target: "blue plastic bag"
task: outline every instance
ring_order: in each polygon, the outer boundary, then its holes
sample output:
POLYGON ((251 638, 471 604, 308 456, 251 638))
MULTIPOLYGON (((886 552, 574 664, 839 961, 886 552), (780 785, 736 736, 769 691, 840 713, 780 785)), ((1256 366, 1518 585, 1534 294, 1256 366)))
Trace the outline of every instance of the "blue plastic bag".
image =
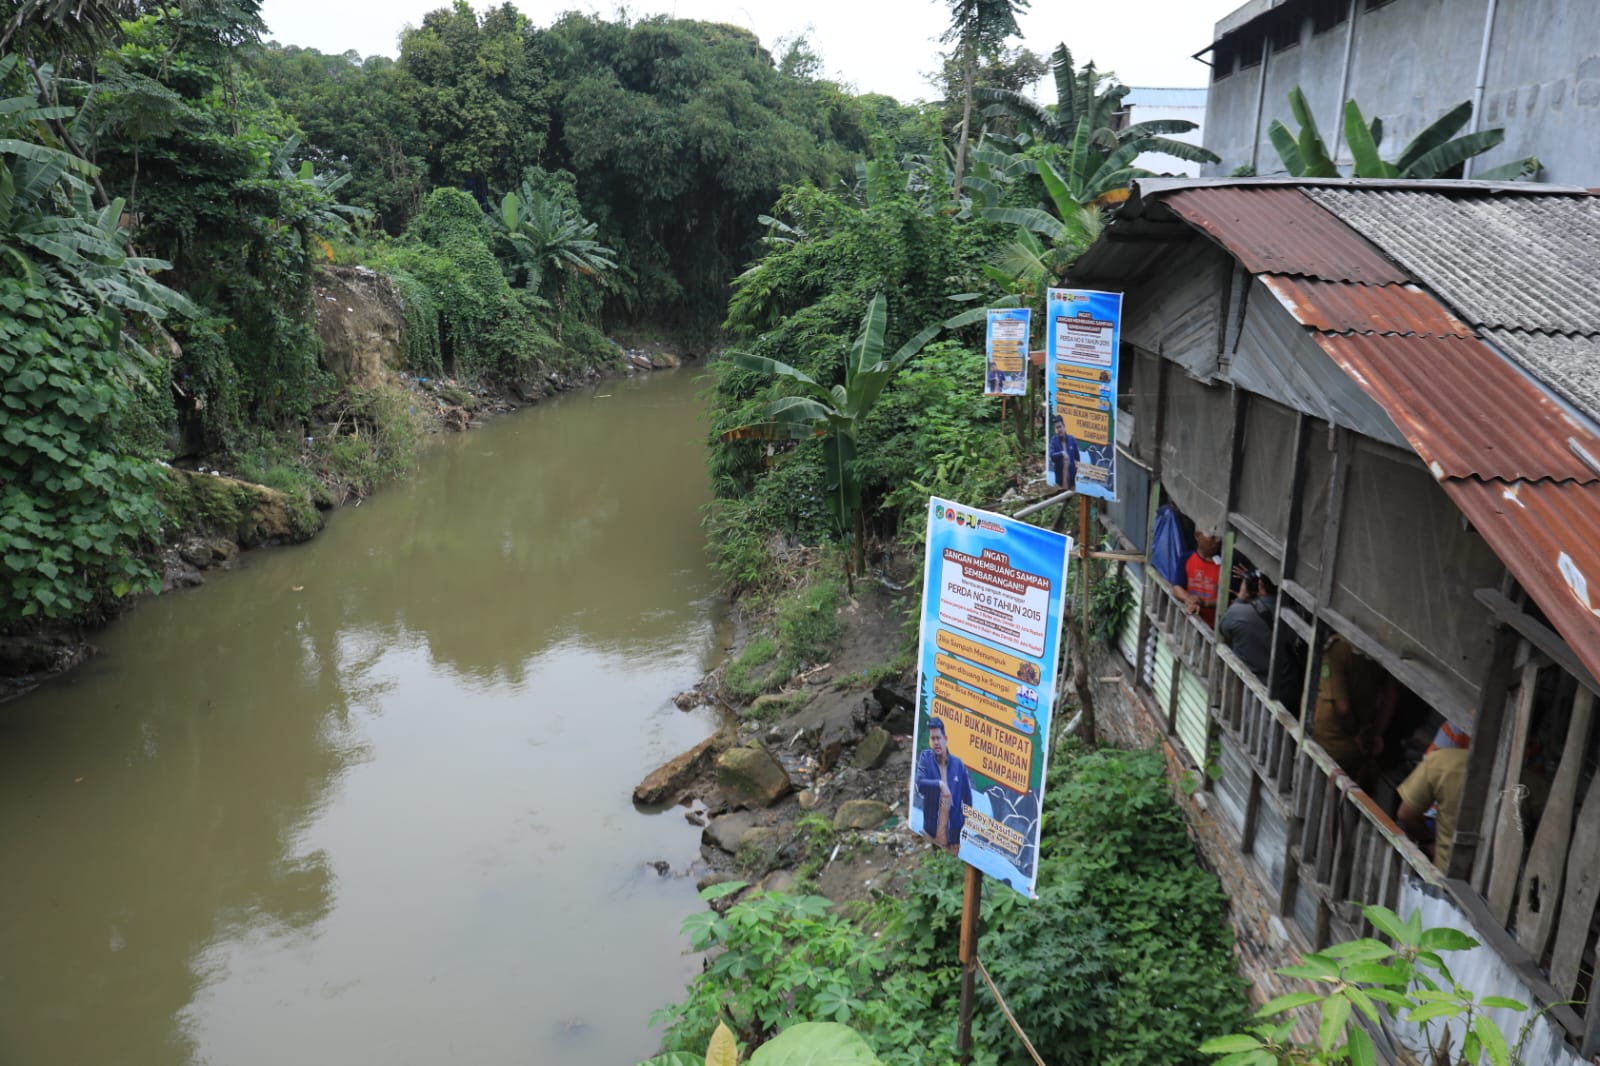
POLYGON ((1149 555, 1149 561, 1168 582, 1176 585, 1184 582, 1184 559, 1186 554, 1182 532, 1175 509, 1170 503, 1160 507, 1157 512, 1149 555))

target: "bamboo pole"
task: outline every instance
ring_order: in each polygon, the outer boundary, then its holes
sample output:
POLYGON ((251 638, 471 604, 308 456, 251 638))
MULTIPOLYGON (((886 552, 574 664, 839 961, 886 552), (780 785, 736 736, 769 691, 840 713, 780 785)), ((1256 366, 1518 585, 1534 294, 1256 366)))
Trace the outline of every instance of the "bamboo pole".
POLYGON ((971 1030, 974 1006, 982 883, 982 876, 976 867, 966 865, 959 945, 959 960, 962 966, 957 1044, 958 1061, 964 1065, 970 1062, 972 1042, 971 1030))

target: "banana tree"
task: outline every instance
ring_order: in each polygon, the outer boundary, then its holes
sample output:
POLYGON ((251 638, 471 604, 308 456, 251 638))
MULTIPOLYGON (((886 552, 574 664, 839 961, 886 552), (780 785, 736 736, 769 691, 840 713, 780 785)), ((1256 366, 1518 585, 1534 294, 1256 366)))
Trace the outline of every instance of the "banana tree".
MULTIPOLYGON (((1471 118, 1472 104, 1464 100, 1413 138, 1392 161, 1382 159, 1379 152, 1384 133, 1381 118, 1366 119, 1355 101, 1345 101, 1342 132, 1352 154, 1351 177, 1424 180, 1442 178, 1468 159, 1493 149, 1505 140, 1503 127, 1460 134, 1471 118)), ((1340 171, 1327 150, 1301 88, 1296 85, 1288 94, 1291 112, 1300 129, 1295 134, 1276 118, 1268 126, 1268 136, 1289 174, 1306 177, 1340 177, 1340 171)), ((1503 181, 1536 175, 1541 165, 1536 157, 1527 157, 1475 174, 1476 180, 1503 181)))
POLYGON ((594 239, 598 224, 586 220, 577 206, 564 198, 545 193, 525 179, 518 190, 505 194, 498 214, 490 216, 509 240, 526 273, 528 289, 538 294, 549 285, 558 314, 555 336, 560 337, 560 316, 564 315, 567 279, 571 273, 593 278, 616 268, 615 252, 594 239))
POLYGON ((865 572, 865 525, 861 505, 861 488, 855 469, 859 428, 895 371, 917 354, 943 328, 938 323, 923 329, 886 360, 883 355, 888 312, 886 297, 880 292, 872 297, 846 358, 843 383, 827 386, 800 370, 781 361, 740 352, 731 353, 732 361, 739 367, 796 383, 800 392, 778 398, 765 409, 766 421, 722 433, 721 440, 794 440, 822 436, 826 472, 825 499, 839 530, 853 537, 854 573, 865 572))
POLYGON ((1148 176, 1150 172, 1133 168, 1132 161, 1143 152, 1157 152, 1191 162, 1216 163, 1220 159, 1207 149, 1166 136, 1195 130, 1195 123, 1185 120, 1152 120, 1115 127, 1130 87, 1120 84, 1112 74, 1097 71, 1092 61, 1076 70, 1070 52, 1063 43, 1055 49, 1050 62, 1056 86, 1057 102, 1044 108, 1023 93, 986 87, 975 92, 978 99, 987 104, 985 116, 1010 118, 1023 133, 1021 140, 1041 144, 1048 155, 1067 154, 1067 169, 1081 187, 1100 186, 1093 195, 1079 195, 1082 204, 1119 187, 1109 181, 1114 177, 1124 187, 1133 177, 1148 176), (1089 180, 1099 174, 1100 182, 1089 180))

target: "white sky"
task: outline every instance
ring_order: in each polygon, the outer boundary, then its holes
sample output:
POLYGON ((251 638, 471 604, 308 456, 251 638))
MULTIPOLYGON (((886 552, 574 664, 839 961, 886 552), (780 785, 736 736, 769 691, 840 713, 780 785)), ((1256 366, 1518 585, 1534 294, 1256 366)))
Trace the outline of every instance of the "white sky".
MULTIPOLYGON (((947 0, 636 0, 625 7, 630 21, 655 13, 739 25, 753 30, 769 49, 781 38, 806 30, 828 76, 852 85, 860 92, 881 92, 905 102, 934 95, 923 76, 937 67, 938 38, 950 20, 947 0)), ((1045 55, 1065 40, 1079 66, 1091 59, 1129 85, 1201 87, 1207 83, 1207 68, 1189 56, 1211 43, 1213 24, 1245 0, 1122 0, 1130 16, 1120 26, 1113 8, 1093 8, 1061 0, 1035 0, 1020 20, 1028 48, 1045 55)), ((418 23, 426 12, 448 5, 449 0, 264 0, 260 8, 272 40, 337 54, 353 48, 363 55, 397 55, 400 28, 418 23)), ((613 0, 521 0, 515 5, 537 25, 548 25, 559 12, 577 9, 615 20, 618 8, 613 0)), ((472 0, 475 11, 490 6, 487 0, 472 0)))

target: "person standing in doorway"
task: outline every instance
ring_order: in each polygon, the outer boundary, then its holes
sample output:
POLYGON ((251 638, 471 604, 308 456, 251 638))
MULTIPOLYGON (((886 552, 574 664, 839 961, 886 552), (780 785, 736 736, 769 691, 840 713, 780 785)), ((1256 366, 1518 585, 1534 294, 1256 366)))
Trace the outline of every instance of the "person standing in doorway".
POLYGON ((916 766, 916 785, 922 811, 922 831, 940 847, 955 855, 959 851, 960 835, 965 818, 964 809, 972 803, 972 793, 967 770, 960 759, 949 753, 944 721, 937 717, 931 717, 928 725, 929 747, 919 754, 916 766))

